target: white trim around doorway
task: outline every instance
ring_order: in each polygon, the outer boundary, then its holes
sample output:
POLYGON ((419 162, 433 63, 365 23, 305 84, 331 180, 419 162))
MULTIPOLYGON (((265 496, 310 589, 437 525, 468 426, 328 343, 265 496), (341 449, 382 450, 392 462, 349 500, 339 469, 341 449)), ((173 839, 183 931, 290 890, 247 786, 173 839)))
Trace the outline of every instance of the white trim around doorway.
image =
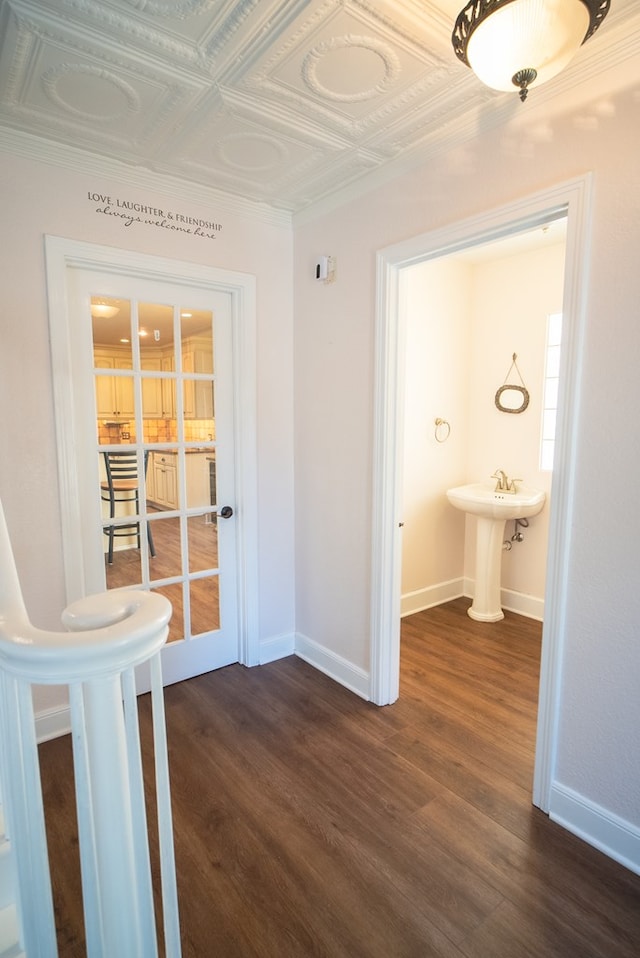
MULTIPOLYGON (((256 283, 253 275, 52 236, 45 236, 48 299, 50 316, 68 314, 67 273, 68 268, 109 271, 123 275, 196 286, 231 295, 233 354, 235 466, 237 499, 237 580, 239 623, 239 662, 250 667, 260 663, 258 601, 258 537, 256 378, 256 283)), ((78 542, 82 529, 75 463, 76 438, 73 433, 73 415, 71 393, 66 387, 71 375, 71 344, 53 335, 51 345, 57 428, 58 468, 60 491, 61 533, 65 542, 78 542)), ((66 598, 68 604, 83 595, 84 576, 81 550, 64 550, 66 598)), ((64 323, 56 323, 58 329, 66 328, 64 323)))
POLYGON ((561 216, 567 215, 561 383, 552 490, 548 554, 533 801, 542 811, 549 811, 556 747, 567 581, 570 559, 570 531, 575 482, 575 449, 585 308, 591 185, 590 173, 487 213, 405 241, 377 252, 372 548, 370 700, 379 705, 391 704, 399 695, 401 595, 401 545, 403 400, 402 379, 405 334, 400 299, 400 273, 403 268, 543 225, 561 216))

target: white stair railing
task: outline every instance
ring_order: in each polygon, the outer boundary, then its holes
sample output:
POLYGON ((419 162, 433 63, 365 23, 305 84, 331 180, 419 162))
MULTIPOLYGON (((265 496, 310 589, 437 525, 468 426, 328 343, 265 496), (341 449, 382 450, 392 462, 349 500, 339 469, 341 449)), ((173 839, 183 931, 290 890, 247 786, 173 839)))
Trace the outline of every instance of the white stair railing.
POLYGON ((168 958, 180 957, 180 944, 160 652, 167 639, 171 605, 163 596, 136 590, 106 593, 80 600, 62 613, 67 633, 41 630, 32 626, 26 613, 2 508, 0 504, 0 767, 6 827, 15 858, 17 879, 16 895, 22 947, 28 958, 54 958, 58 955, 31 689, 32 684, 67 684, 69 688, 87 955, 91 958, 158 958, 135 685, 134 667, 150 661, 165 953, 168 958))

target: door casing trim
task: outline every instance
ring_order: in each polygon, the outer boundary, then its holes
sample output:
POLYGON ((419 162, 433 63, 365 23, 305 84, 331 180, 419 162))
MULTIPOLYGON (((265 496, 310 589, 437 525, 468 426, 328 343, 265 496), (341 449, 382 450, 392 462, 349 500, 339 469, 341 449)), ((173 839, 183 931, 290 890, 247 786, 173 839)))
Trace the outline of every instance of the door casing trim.
POLYGON ((403 268, 544 224, 560 215, 567 215, 561 378, 551 504, 533 797, 533 804, 548 812, 556 757, 563 647, 565 634, 567 586, 571 554, 571 529, 574 499, 577 431, 586 304, 591 207, 591 174, 586 174, 489 212, 407 240, 377 252, 374 400, 373 498, 371 572, 370 699, 379 706, 395 702, 399 693, 401 574, 402 444, 404 411, 402 407, 402 371, 405 347, 405 331, 400 301, 400 272, 403 268))
POLYGON ((257 443, 256 390, 256 281, 253 275, 58 237, 45 235, 45 252, 58 463, 61 533, 63 543, 75 543, 73 548, 63 548, 64 573, 67 604, 85 595, 83 554, 77 544, 82 542, 82 521, 75 456, 76 438, 74 434, 73 395, 68 385, 72 380, 71 346, 66 318, 69 314, 67 270, 71 268, 99 270, 132 277, 191 285, 230 295, 232 312, 236 499, 238 611, 239 617, 239 662, 248 666, 259 664, 257 443))

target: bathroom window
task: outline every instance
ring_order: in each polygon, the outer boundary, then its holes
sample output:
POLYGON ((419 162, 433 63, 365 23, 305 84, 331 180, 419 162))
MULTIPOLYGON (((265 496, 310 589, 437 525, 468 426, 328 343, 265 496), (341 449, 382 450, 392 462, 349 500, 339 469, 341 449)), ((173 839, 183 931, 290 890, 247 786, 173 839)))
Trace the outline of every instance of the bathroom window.
POLYGON ((543 411, 541 437, 541 447, 540 466, 541 470, 552 471, 553 465, 558 398, 562 320, 562 313, 557 313, 548 315, 545 363, 545 372, 543 396, 543 411))

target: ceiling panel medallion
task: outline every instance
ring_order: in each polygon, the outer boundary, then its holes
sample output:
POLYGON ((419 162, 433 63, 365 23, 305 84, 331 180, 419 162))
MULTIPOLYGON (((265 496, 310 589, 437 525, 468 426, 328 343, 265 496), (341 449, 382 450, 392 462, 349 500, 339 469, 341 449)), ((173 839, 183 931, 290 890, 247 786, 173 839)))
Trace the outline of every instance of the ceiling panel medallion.
POLYGON ((47 71, 43 76, 43 86, 50 99, 59 107, 77 117, 92 120, 99 119, 103 121, 118 119, 129 113, 137 113, 140 108, 140 100, 134 89, 123 80, 112 73, 97 66, 82 64, 61 64, 47 71))
POLYGON ((355 102, 370 99, 385 92, 401 72, 399 59, 390 46, 374 38, 357 36, 343 36, 322 42, 308 52, 303 61, 302 74, 305 83, 315 93, 327 99, 340 102, 355 102))
POLYGON ((264 172, 278 167, 289 159, 289 155, 284 145, 268 135, 239 133, 227 135, 218 145, 218 154, 225 163, 234 168, 255 172, 264 172))

